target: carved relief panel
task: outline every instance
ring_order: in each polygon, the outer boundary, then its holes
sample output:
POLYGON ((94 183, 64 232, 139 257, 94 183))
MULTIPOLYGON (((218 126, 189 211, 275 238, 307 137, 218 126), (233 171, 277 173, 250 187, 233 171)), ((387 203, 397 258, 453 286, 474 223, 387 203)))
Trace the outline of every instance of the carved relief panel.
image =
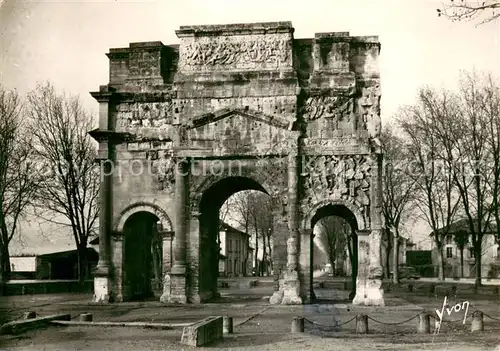
POLYGON ((158 190, 172 193, 174 192, 175 176, 175 172, 177 160, 173 156, 173 150, 160 150, 158 151, 151 151, 147 153, 147 157, 149 162, 150 162, 152 174, 155 176, 158 186, 158 190))
POLYGON ((302 114, 305 121, 308 122, 308 129, 307 131, 308 137, 317 138, 330 139, 338 134, 338 130, 346 133, 344 134, 352 134, 355 129, 354 102, 354 97, 349 95, 339 94, 335 95, 328 95, 310 96, 306 99, 302 108, 302 114))
POLYGON ((311 155, 306 157, 303 166, 303 207, 310 208, 317 203, 326 200, 342 200, 350 202, 354 205, 365 218, 365 222, 369 224, 370 186, 371 160, 367 155, 357 155, 321 156, 311 155))
POLYGON ((206 148, 215 150, 222 155, 236 155, 241 154, 264 155, 271 153, 278 153, 280 154, 288 152, 291 140, 289 140, 289 132, 281 127, 271 125, 260 119, 242 115, 235 112, 228 116, 202 125, 198 127, 192 128, 187 131, 187 146, 194 148, 206 148))
POLYGON ((303 118, 310 121, 324 117, 325 118, 334 118, 338 120, 346 119, 348 121, 352 118, 353 106, 353 99, 351 96, 343 95, 337 95, 333 96, 311 96, 307 98, 303 107, 303 118))
POLYGON ((380 100, 381 96, 380 85, 378 81, 374 82, 371 82, 371 85, 366 85, 361 88, 361 96, 358 101, 360 113, 360 124, 359 129, 367 129, 371 138, 379 138, 381 130, 380 105, 380 100))
POLYGON ((282 66, 291 66, 291 37, 288 35, 246 35, 248 36, 203 37, 190 40, 182 44, 180 48, 180 54, 179 67, 183 70, 213 70, 230 67, 239 69, 272 68, 274 69, 282 66))
POLYGON ((116 127, 117 131, 126 131, 143 127, 148 128, 148 127, 161 128, 172 123, 172 107, 173 105, 171 100, 163 102, 123 103, 117 106, 118 112, 116 120, 116 127))

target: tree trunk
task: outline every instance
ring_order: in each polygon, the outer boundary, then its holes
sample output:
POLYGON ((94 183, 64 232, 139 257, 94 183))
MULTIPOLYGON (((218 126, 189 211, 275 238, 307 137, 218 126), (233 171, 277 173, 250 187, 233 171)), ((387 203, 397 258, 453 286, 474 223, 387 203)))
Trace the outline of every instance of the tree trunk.
POLYGON ((393 283, 395 284, 399 284, 399 236, 396 232, 393 238, 393 283))
MULTIPOLYGON (((271 240, 271 236, 270 233, 267 237, 268 249, 268 259, 269 267, 268 267, 270 271, 273 271, 273 266, 272 251, 271 240)), ((269 271, 268 273, 270 273, 269 271)))
POLYGON ((438 249, 438 280, 443 281, 445 280, 444 271, 444 258, 443 249, 442 247, 438 249))
MULTIPOLYGON (((391 279, 391 273, 390 275, 391 267, 391 262, 390 257, 391 255, 392 245, 388 245, 386 249, 386 253, 385 262, 386 260, 385 271, 386 277, 387 279, 391 279)), ((390 241, 390 238, 389 239, 390 241)))
POLYGON ((263 257, 261 271, 261 276, 265 276, 265 274, 267 270, 267 266, 266 251, 266 234, 264 233, 262 233, 263 243, 263 257))
POLYGON ((10 257, 8 245, 1 245, 0 248, 0 282, 2 281, 5 283, 10 280, 11 276, 11 272, 10 257))
POLYGON ((460 277, 463 278, 464 276, 464 261, 463 254, 464 248, 460 248, 460 270, 461 268, 460 277))
POLYGON ((4 265, 5 267, 3 248, 3 244, 0 243, 0 296, 6 295, 5 294, 5 285, 7 281, 7 276, 6 278, 4 270, 5 272, 4 265))
POLYGON ((88 265, 87 253, 87 249, 86 245, 80 245, 77 247, 78 263, 78 279, 80 283, 82 283, 87 279, 88 265))
MULTIPOLYGON (((482 245, 479 244, 475 246, 479 246, 475 249, 475 270, 476 274, 475 281, 475 286, 478 287, 482 285, 482 276, 481 278, 482 271, 481 267, 482 255, 481 248, 482 250, 482 245)), ((478 243, 482 242, 481 237, 479 240, 478 238, 478 243)))
POLYGON ((255 274, 257 277, 259 272, 258 255, 258 236, 256 231, 255 236, 255 263, 254 261, 255 267, 255 274))
POLYGON ((351 262, 351 276, 352 288, 351 292, 349 296, 349 299, 354 299, 356 292, 357 273, 358 267, 358 238, 356 234, 353 234, 351 238, 352 246, 352 252, 350 249, 349 251, 351 262))

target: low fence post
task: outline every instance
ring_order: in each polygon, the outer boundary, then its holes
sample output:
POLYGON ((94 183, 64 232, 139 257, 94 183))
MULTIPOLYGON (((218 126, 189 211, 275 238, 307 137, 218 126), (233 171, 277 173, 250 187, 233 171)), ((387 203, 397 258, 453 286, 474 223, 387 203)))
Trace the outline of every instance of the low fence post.
POLYGON ((93 319, 93 315, 90 313, 84 313, 79 315, 79 321, 86 322, 91 322, 93 319))
POLYGON ((484 330, 483 317, 483 313, 480 311, 474 311, 472 315, 471 331, 474 332, 478 331, 482 331, 484 330))
POLYGON ((424 312, 423 312, 419 314, 418 319, 418 327, 417 332, 420 333, 429 334, 430 332, 430 316, 428 313, 424 312))
POLYGON ((304 332, 304 318, 302 317, 294 317, 292 321, 291 330, 292 333, 300 333, 304 332))
POLYGON ((226 334, 232 334, 233 332, 233 318, 228 316, 224 316, 223 319, 223 333, 226 334))
POLYGON ((368 316, 364 314, 358 314, 356 317, 356 333, 361 334, 367 334, 368 332, 368 316))

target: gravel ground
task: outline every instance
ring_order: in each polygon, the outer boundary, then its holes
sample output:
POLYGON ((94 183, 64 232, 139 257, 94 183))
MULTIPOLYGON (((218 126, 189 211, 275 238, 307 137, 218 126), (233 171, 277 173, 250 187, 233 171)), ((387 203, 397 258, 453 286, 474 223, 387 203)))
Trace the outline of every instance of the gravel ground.
MULTIPOLYGON (((471 334, 469 321, 466 325, 455 322, 444 323, 439 335, 416 335, 416 319, 397 325, 383 323, 403 322, 413 317, 424 309, 432 311, 441 307, 443 298, 413 295, 409 293, 386 294, 386 307, 381 308, 352 306, 345 299, 346 291, 315 291, 326 302, 321 304, 297 306, 270 306, 264 298, 267 293, 265 289, 249 291, 249 295, 243 292, 232 293, 229 289, 223 293, 224 298, 218 303, 201 305, 169 306, 154 301, 99 305, 89 303, 90 295, 74 294, 0 297, 0 318, 4 321, 16 318, 25 311, 32 310, 41 315, 57 313, 69 313, 74 317, 85 312, 93 313, 95 321, 131 321, 168 322, 175 323, 193 321, 212 315, 228 315, 233 317, 235 333, 210 347, 211 349, 232 350, 274 350, 278 349, 299 350, 491 350, 500 351, 500 321, 485 320, 485 332, 471 334), (355 321, 350 320, 360 313, 366 313, 373 319, 369 321, 370 335, 355 335, 355 321), (290 334, 291 320, 296 316, 304 316, 307 320, 304 334, 290 334), (334 328, 335 321, 340 321, 340 328, 334 328), (333 298, 337 303, 327 301, 333 298)), ((149 329, 105 327, 51 327, 46 329, 28 332, 18 336, 0 336, 0 350, 177 350, 189 350, 193 348, 179 346, 181 330, 162 331, 149 329)), ((471 301, 470 315, 475 309, 479 309, 495 318, 500 318, 499 301, 489 301, 479 298, 471 301)), ((449 319, 461 319, 458 314, 449 319)))

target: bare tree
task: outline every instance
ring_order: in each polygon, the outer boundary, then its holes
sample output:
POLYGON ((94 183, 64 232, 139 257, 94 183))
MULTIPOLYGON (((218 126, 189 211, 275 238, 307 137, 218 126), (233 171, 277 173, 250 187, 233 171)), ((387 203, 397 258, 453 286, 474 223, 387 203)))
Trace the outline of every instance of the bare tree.
POLYGON ((443 151, 443 147, 438 128, 443 106, 437 101, 445 101, 448 105, 447 93, 443 93, 443 98, 438 100, 438 94, 429 89, 421 89, 416 103, 401 110, 401 116, 399 122, 407 140, 407 148, 410 159, 406 171, 410 178, 415 181, 415 205, 432 230, 432 237, 438 253, 438 278, 444 281, 444 270, 443 241, 455 217, 460 199, 457 195, 452 172, 450 170, 450 162, 452 162, 443 151))
POLYGON ((47 83, 37 87, 34 91, 28 94, 29 110, 33 123, 34 153, 43 162, 50 166, 52 172, 44 177, 39 183, 38 204, 38 216, 51 222, 69 227, 74 238, 78 254, 78 277, 81 282, 87 277, 88 271, 87 248, 89 236, 93 234, 98 216, 98 210, 99 170, 95 162, 97 154, 95 146, 87 133, 92 128, 92 118, 85 110, 77 97, 69 97, 57 93, 51 84, 47 83))
POLYGON ((345 236, 346 238, 346 224, 348 228, 347 222, 343 218, 336 216, 329 216, 321 218, 318 222, 320 233, 320 239, 323 245, 327 249, 328 259, 334 273, 337 271, 336 262, 338 257, 344 252, 346 243, 345 236))
POLYGON ((394 126, 386 124, 382 132, 382 142, 384 151, 383 184, 383 202, 382 211, 384 218, 386 227, 384 231, 387 242, 387 250, 388 252, 386 266, 389 270, 389 253, 392 248, 393 252, 393 280, 395 284, 399 283, 399 253, 400 231, 402 225, 414 206, 413 197, 416 186, 416 179, 404 170, 410 158, 405 148, 404 140, 396 134, 394 126))
POLYGON ((460 195, 461 203, 467 219, 475 260, 476 286, 481 285, 482 253, 483 236, 491 230, 492 222, 497 214, 500 169, 498 160, 494 159, 500 143, 498 132, 500 128, 497 124, 500 112, 500 86, 494 83, 491 76, 482 77, 474 72, 472 73, 462 73, 457 93, 449 93, 449 99, 433 99, 429 96, 430 105, 442 107, 435 114, 439 121, 437 126, 438 136, 441 140, 450 163, 454 181, 460 195))
POLYGON ((465 248, 468 243, 468 235, 467 231, 461 230, 457 231, 459 232, 454 233, 454 240, 456 245, 460 252, 460 277, 463 278, 464 276, 464 257, 463 253, 465 248))
POLYGON ((478 24, 480 25, 494 20, 500 16, 500 1, 498 0, 470 1, 464 0, 450 0, 444 4, 442 9, 437 9, 438 16, 443 16, 453 21, 472 20, 479 20, 478 24))
POLYGON ((482 109, 486 119, 487 139, 487 147, 489 151, 488 163, 491 167, 490 171, 492 174, 490 178, 491 200, 491 212, 494 218, 496 235, 495 236, 497 244, 500 244, 500 84, 494 81, 491 75, 487 75, 484 80, 482 92, 484 96, 482 109))
POLYGON ((9 245, 18 228, 19 221, 26 213, 37 187, 37 177, 36 166, 31 153, 32 141, 28 134, 27 126, 23 117, 23 108, 21 100, 17 92, 6 90, 0 86, 0 290, 2 289, 3 283, 10 279, 11 268, 10 263, 9 245))

